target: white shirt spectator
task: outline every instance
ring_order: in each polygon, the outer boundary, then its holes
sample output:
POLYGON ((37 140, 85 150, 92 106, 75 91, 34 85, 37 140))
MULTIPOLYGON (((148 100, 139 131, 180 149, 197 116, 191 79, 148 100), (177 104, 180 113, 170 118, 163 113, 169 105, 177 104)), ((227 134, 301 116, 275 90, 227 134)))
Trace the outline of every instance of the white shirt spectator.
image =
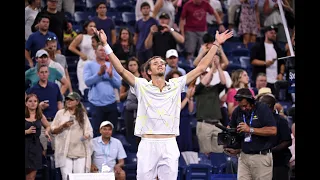
POLYGON ((27 6, 26 8, 25 6, 25 41, 27 41, 27 40, 32 33, 31 26, 32 26, 37 15, 39 11, 39 9, 33 9, 29 7, 31 6, 27 6))
MULTIPOLYGON (((222 12, 223 11, 222 9, 221 2, 218 0, 209 0, 209 3, 214 10, 214 11, 218 12, 222 12)), ((206 20, 208 24, 212 24, 214 20, 215 23, 216 21, 216 20, 214 16, 209 14, 210 13, 207 13, 206 20)))

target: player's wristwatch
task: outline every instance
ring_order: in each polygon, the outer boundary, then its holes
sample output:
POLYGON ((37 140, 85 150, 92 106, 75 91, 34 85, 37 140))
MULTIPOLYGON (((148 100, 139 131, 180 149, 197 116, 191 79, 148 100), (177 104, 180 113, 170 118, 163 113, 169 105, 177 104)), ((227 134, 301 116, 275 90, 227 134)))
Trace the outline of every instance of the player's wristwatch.
POLYGON ((251 127, 250 130, 250 134, 253 134, 254 132, 254 128, 251 127))

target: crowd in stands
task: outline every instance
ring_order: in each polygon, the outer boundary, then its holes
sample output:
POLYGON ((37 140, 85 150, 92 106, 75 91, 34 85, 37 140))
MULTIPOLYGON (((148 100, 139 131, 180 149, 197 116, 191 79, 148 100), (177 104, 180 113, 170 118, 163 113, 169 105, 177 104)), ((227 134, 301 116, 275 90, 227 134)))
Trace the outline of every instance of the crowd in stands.
MULTIPOLYGON (((103 172, 114 171, 117 179, 135 179, 134 170, 136 166, 134 159, 140 139, 134 136, 134 130, 138 99, 127 84, 114 69, 92 28, 103 29, 107 36, 114 53, 128 70, 137 77, 141 77, 150 80, 145 61, 154 56, 160 56, 166 63, 165 76, 166 80, 184 75, 195 68, 213 45, 216 31, 222 32, 228 29, 234 32, 234 37, 223 44, 218 51, 207 70, 185 89, 181 96, 180 133, 177 140, 182 159, 188 163, 205 163, 214 168, 214 154, 223 154, 225 161, 223 146, 217 144, 217 134, 222 131, 213 124, 218 123, 227 127, 233 111, 238 105, 233 97, 239 88, 249 88, 253 96, 263 93, 272 93, 278 101, 273 109, 287 120, 292 139, 292 145, 288 147, 291 153, 287 163, 292 177, 294 176, 295 158, 295 144, 294 91, 288 91, 288 87, 282 87, 281 83, 289 81, 287 59, 282 57, 291 56, 291 49, 287 40, 284 24, 276 0, 27 0, 25 10, 25 136, 27 145, 25 149, 26 159, 26 179, 34 179, 43 177, 61 176, 63 180, 67 180, 67 173, 103 172), (192 162, 186 156, 198 156, 200 161, 192 162), (48 166, 52 161, 55 166, 48 166), (196 152, 191 154, 183 152, 196 152)), ((293 50, 295 45, 294 14, 294 0, 282 0, 293 50)), ((226 168, 222 172, 213 170, 212 173, 237 173, 226 168)), ((237 157, 232 157, 235 166, 237 157)))

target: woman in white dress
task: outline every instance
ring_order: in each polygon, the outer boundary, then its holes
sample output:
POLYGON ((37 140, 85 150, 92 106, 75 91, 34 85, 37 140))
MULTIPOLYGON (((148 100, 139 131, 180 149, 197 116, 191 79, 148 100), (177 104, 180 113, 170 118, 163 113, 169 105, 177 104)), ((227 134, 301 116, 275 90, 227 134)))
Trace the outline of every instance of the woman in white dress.
POLYGON ((83 70, 85 63, 89 60, 94 60, 96 59, 95 52, 92 46, 92 37, 94 34, 94 30, 93 32, 92 27, 96 27, 95 23, 92 21, 88 21, 84 23, 83 28, 83 33, 79 34, 70 44, 68 49, 79 56, 79 60, 77 66, 77 67, 78 88, 83 96, 84 92, 84 91, 87 87, 84 82, 83 75, 83 70))

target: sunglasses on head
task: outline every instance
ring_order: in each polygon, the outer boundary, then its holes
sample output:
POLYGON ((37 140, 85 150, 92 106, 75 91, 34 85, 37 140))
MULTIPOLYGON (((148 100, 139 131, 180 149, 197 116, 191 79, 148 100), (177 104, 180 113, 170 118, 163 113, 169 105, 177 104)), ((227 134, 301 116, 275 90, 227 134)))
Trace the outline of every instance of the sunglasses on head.
POLYGON ((55 37, 48 37, 47 40, 48 41, 56 40, 58 38, 54 36, 55 37))

